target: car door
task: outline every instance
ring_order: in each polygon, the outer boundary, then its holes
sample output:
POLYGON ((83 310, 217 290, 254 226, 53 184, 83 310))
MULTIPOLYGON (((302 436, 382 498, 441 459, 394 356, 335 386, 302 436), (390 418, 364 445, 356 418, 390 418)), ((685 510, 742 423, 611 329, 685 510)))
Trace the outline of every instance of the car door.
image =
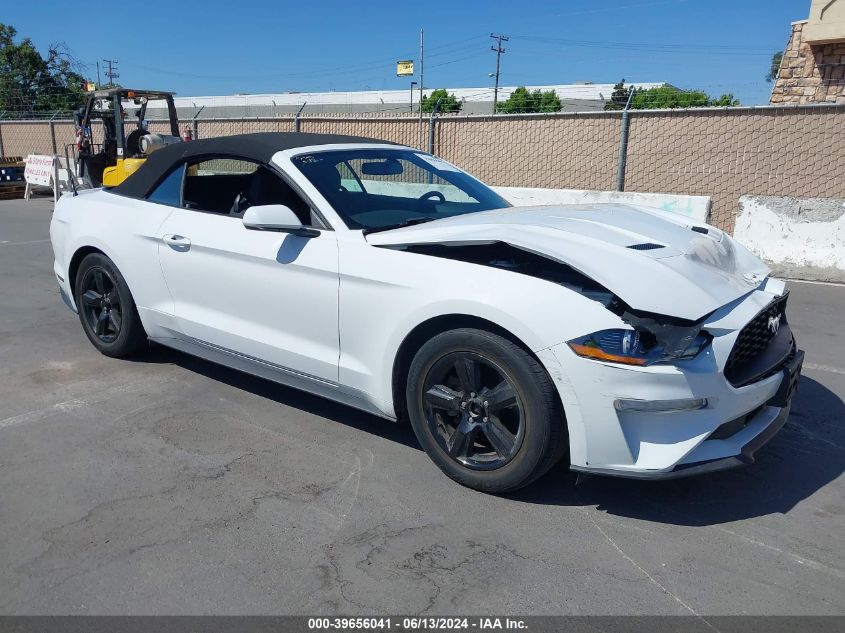
POLYGON ((289 370, 336 383, 338 375, 338 256, 335 232, 322 229, 317 237, 303 237, 284 233, 248 230, 240 217, 247 206, 258 204, 285 204, 308 217, 308 205, 274 172, 253 162, 237 159, 212 159, 186 166, 181 204, 162 225, 159 250, 162 272, 173 297, 176 322, 185 337, 289 370), (254 185, 260 173, 260 186, 254 185))

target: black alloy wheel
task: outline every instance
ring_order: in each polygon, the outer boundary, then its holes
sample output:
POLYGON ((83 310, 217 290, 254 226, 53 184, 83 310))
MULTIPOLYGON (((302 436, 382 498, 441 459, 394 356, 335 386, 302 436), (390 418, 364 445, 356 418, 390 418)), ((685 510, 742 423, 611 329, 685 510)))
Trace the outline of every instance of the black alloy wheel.
POLYGON ((517 342, 496 333, 474 328, 456 328, 433 336, 422 345, 410 363, 407 376, 405 398, 407 414, 417 439, 430 458, 447 476, 464 485, 484 492, 501 493, 515 490, 530 483, 547 471, 565 454, 568 447, 565 418, 553 383, 545 368, 531 352, 517 342))
POLYGON ((86 324, 92 333, 103 343, 112 343, 120 336, 123 319, 123 311, 117 284, 106 269, 98 266, 94 266, 85 271, 80 283, 80 306, 86 324))
POLYGON ((105 255, 97 252, 86 255, 80 263, 75 275, 74 292, 78 314, 84 332, 93 345, 104 355, 119 358, 130 356, 147 348, 148 339, 133 298, 124 278, 113 262, 105 255))
POLYGON ((514 384, 502 369, 489 360, 473 352, 461 351, 446 354, 431 367, 425 382, 426 419, 432 434, 440 446, 450 457, 466 467, 481 470, 498 469, 511 461, 521 445, 524 434, 524 410, 514 384))

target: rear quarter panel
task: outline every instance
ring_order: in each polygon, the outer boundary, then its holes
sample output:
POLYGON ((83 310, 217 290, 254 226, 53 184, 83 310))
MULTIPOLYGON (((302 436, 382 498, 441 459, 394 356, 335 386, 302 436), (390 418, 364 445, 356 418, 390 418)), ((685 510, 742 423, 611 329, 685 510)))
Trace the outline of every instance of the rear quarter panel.
POLYGON ((66 281, 66 290, 73 291, 74 281, 69 275, 71 262, 76 253, 85 248, 95 248, 111 259, 125 278, 149 334, 153 336, 157 322, 156 315, 173 315, 173 303, 164 281, 158 259, 158 249, 162 239, 157 230, 172 211, 171 207, 134 199, 100 190, 84 192, 77 196, 65 195, 57 203, 51 226, 51 235, 56 261, 56 269, 62 271, 66 281))

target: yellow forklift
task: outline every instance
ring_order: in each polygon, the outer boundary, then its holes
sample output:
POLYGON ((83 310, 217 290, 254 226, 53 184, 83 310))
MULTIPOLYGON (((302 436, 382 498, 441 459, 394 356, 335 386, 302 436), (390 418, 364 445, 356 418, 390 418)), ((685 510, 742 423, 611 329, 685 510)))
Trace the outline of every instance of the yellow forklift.
POLYGON ((87 103, 75 113, 76 142, 66 148, 66 158, 75 165, 76 182, 85 187, 116 186, 141 166, 151 152, 172 143, 180 142, 178 120, 172 93, 168 92, 119 88, 89 91, 87 103), (165 104, 169 122, 170 135, 152 134, 147 128, 146 114, 149 103, 160 101, 165 104), (96 143, 92 127, 98 120, 102 125, 102 143, 96 143), (70 160, 69 148, 73 153, 74 161, 70 160))

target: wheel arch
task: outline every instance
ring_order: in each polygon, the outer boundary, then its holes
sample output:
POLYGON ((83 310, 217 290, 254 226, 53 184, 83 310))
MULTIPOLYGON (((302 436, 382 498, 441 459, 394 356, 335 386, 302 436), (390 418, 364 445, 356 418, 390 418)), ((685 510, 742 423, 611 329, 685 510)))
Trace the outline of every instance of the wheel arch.
MULTIPOLYGON (((391 382, 393 405, 398 421, 407 419, 405 391, 405 384, 412 360, 415 354, 426 341, 439 334, 459 328, 472 328, 496 334, 510 341, 521 348, 545 368, 543 361, 517 336, 505 328, 487 319, 472 315, 456 313, 436 316, 419 323, 405 336, 395 355, 391 375, 391 382)), ((555 398, 565 422, 565 411, 559 394, 555 388, 555 398)))
POLYGON ((73 294, 76 288, 76 279, 79 267, 83 259, 89 254, 98 253, 103 255, 109 257, 104 251, 96 247, 89 245, 88 245, 77 248, 70 260, 68 268, 68 283, 73 294))

